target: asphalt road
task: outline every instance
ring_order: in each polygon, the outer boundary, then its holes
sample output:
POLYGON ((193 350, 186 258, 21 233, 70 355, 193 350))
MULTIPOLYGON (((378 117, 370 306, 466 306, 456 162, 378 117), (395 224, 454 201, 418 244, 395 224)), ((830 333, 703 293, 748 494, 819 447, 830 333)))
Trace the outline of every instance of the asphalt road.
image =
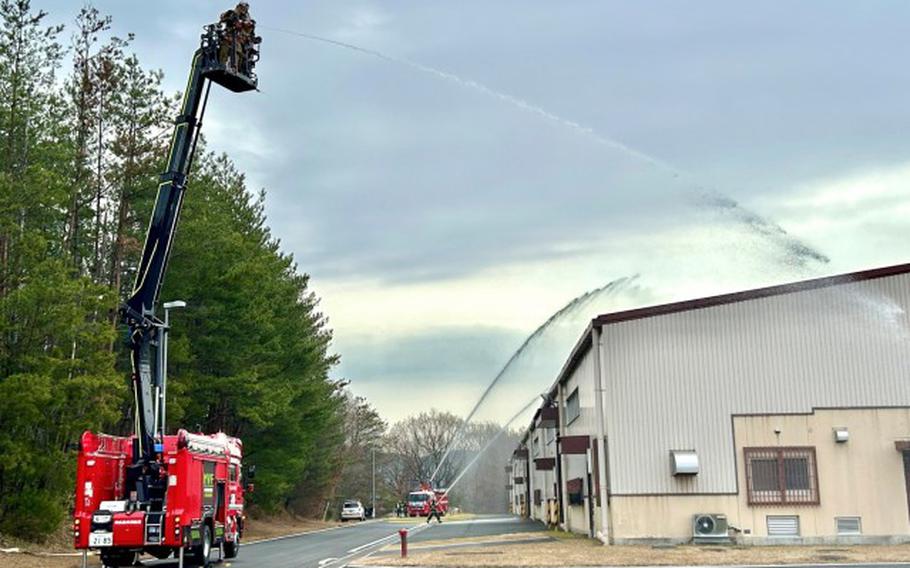
MULTIPOLYGON (((428 524, 420 518, 407 523, 380 520, 349 524, 338 528, 308 533, 298 536, 242 545, 238 558, 214 566, 238 568, 339 568, 387 544, 398 541, 398 531, 403 528, 409 529, 409 542, 416 542, 456 538, 486 536, 519 532, 542 531, 543 525, 511 517, 488 517, 482 516, 472 520, 428 524)), ((176 568, 178 563, 174 560, 145 562, 146 566, 176 568)))
POLYGON ((409 542, 417 542, 457 538, 489 536, 503 534, 530 532, 541 532, 545 530, 544 526, 538 522, 532 522, 518 517, 502 516, 488 517, 482 516, 472 520, 437 523, 433 521, 426 529, 409 538, 409 542))

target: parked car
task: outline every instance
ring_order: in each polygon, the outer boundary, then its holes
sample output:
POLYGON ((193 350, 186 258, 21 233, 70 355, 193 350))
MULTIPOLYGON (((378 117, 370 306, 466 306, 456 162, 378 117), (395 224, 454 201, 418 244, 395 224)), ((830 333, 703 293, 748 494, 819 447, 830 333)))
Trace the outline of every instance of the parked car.
POLYGON ((360 520, 362 521, 366 519, 366 512, 364 507, 360 501, 352 500, 348 500, 343 503, 341 514, 341 520, 346 521, 350 519, 360 520))

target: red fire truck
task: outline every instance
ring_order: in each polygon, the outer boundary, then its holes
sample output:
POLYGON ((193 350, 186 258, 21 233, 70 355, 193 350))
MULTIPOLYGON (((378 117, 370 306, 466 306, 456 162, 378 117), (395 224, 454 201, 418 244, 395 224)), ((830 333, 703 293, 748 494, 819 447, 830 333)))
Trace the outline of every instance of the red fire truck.
POLYGON ((210 435, 192 434, 180 429, 176 435, 166 434, 166 353, 168 322, 157 317, 155 313, 211 84, 215 83, 234 92, 255 91, 259 82, 254 72, 260 39, 249 32, 254 24, 245 5, 224 13, 217 24, 206 26, 199 49, 194 53, 190 74, 170 144, 166 171, 161 178, 133 290, 119 310, 123 322, 128 328, 135 416, 135 433, 127 438, 87 432, 81 436, 73 526, 75 546, 79 550, 98 549, 104 566, 132 566, 143 552, 162 559, 174 554, 182 568, 186 556, 193 565, 208 566, 211 551, 217 549, 226 557, 236 557, 243 532, 244 489, 241 477, 242 442, 223 433, 210 435))
POLYGON ((407 503, 407 513, 409 517, 422 516, 428 516, 430 513, 430 503, 435 498, 440 514, 444 516, 448 511, 448 499, 447 492, 442 489, 432 489, 428 484, 421 484, 421 489, 409 492, 407 503))
POLYGON ((178 549, 187 547, 189 562, 202 565, 211 553, 212 546, 222 546, 226 558, 236 558, 243 529, 244 493, 241 474, 242 444, 240 440, 222 434, 208 435, 192 434, 180 429, 177 435, 165 435, 159 456, 167 479, 164 505, 159 512, 144 509, 136 494, 124 499, 129 464, 133 463, 133 439, 86 432, 82 437, 78 463, 74 527, 75 544, 78 549, 100 549, 105 566, 131 565, 142 551, 165 559, 178 549))

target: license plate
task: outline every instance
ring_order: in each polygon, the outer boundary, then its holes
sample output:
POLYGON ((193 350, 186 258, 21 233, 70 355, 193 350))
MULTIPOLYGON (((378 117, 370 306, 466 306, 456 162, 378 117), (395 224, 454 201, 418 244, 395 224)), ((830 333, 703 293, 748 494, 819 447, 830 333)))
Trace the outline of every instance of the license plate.
POLYGON ((89 547, 108 547, 113 545, 113 537, 112 533, 90 533, 89 538, 89 547))

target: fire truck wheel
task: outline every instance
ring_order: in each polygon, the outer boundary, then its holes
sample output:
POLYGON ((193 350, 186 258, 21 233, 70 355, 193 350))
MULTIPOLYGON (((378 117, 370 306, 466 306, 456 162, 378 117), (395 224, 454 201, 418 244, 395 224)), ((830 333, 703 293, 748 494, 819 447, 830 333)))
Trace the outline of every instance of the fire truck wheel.
POLYGON ((139 553, 130 551, 110 551, 101 553, 101 562, 104 567, 115 568, 127 566, 133 566, 137 564, 139 559, 139 553))
POLYGON ((212 533, 208 524, 203 525, 202 542, 198 545, 192 548, 190 558, 192 565, 200 567, 205 567, 209 566, 212 543, 212 533))
POLYGON ((225 558, 232 559, 238 556, 241 544, 240 539, 240 535, 238 534, 233 542, 225 541, 224 544, 224 552, 225 558))

